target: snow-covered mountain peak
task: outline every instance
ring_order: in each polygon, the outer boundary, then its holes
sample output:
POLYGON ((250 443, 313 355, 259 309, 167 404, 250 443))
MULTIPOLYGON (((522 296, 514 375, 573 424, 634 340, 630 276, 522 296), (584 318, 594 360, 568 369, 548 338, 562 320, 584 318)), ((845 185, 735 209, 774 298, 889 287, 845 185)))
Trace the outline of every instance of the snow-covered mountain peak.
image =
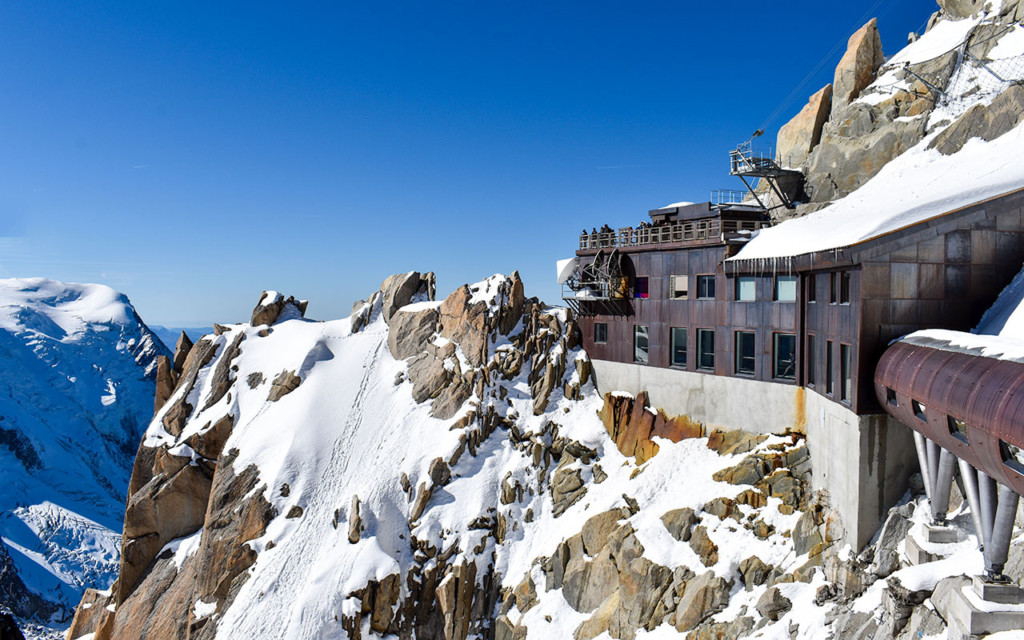
POLYGON ((135 321, 135 313, 127 297, 105 285, 64 283, 44 278, 25 278, 21 279, 0 279, 0 328, 13 332, 30 331, 57 340, 69 340, 81 335, 88 329, 97 330, 100 325, 127 325, 135 321))
POLYGON ((0 581, 0 592, 14 581, 22 585, 13 591, 29 594, 8 605, 18 616, 42 622, 66 620, 86 587, 106 588, 113 579, 119 557, 123 502, 133 458, 144 423, 151 417, 157 359, 168 351, 142 322, 126 296, 104 285, 62 283, 44 278, 0 279, 0 479, 6 490, 0 493, 0 537, 16 570, 0 581))

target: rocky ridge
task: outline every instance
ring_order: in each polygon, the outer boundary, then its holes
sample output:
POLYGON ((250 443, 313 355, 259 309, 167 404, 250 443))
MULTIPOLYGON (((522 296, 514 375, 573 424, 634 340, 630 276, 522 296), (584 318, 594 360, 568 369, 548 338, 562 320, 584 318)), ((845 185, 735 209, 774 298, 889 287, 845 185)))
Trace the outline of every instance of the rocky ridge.
MULTIPOLYGON (((921 143, 948 155, 957 152, 971 136, 991 141, 1024 121, 1024 94, 1019 83, 1024 79, 1024 52, 998 50, 1001 39, 1015 40, 1024 22, 1024 4, 1014 0, 995 2, 943 0, 920 38, 912 33, 908 47, 891 58, 885 58, 874 18, 851 36, 845 53, 835 70, 833 82, 813 94, 798 115, 780 128, 776 140, 776 156, 783 165, 800 171, 805 177, 804 192, 795 198, 802 203, 794 211, 774 210, 778 218, 805 215, 851 193, 875 176, 888 162, 921 143)), ((764 191, 771 207, 780 204, 774 196, 764 191)))

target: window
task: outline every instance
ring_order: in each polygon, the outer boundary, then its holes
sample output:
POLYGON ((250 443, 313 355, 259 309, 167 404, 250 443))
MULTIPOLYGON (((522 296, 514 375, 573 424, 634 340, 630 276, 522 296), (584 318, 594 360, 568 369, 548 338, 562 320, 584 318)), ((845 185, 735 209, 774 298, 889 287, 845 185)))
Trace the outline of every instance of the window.
POLYGON ((850 287, 851 277, 850 272, 844 271, 839 274, 840 287, 839 296, 839 304, 850 304, 850 287))
POLYGON ((774 286, 774 300, 781 302, 795 302, 796 298, 796 291, 797 277, 794 275, 786 275, 782 276, 776 276, 774 286))
POLYGON ((594 323, 594 334, 593 339, 594 343, 601 344, 607 343, 607 323, 594 323))
POLYGON ((755 336, 754 332, 744 331, 735 331, 735 374, 753 375, 755 372, 755 336))
POLYGON ((826 393, 830 396, 834 396, 834 377, 833 354, 833 341, 826 341, 826 393))
POLYGON ((850 345, 840 344, 840 351, 841 383, 842 384, 841 393, 841 402, 850 403, 852 396, 852 378, 851 355, 852 350, 850 345))
POLYGON ((912 399, 911 406, 914 416, 923 421, 927 421, 927 417, 926 408, 923 404, 916 400, 912 399))
POLYGON ((670 279, 671 295, 671 299, 682 300, 688 299, 688 276, 684 275, 672 275, 670 279))
POLYGON ((634 362, 644 364, 648 364, 649 348, 648 327, 640 325, 634 325, 634 362))
POLYGON ((810 304, 816 302, 816 278, 815 274, 808 274, 806 283, 807 289, 807 299, 810 304))
POLYGON ((649 298, 649 278, 645 276, 643 277, 636 277, 635 279, 634 298, 649 298))
POLYGON ((715 276, 711 275, 699 275, 697 278, 697 299, 715 299, 715 276))
POLYGON ((886 387, 886 400, 888 404, 894 407, 899 407, 897 398, 896 393, 893 389, 886 387))
POLYGON ((671 357, 671 365, 678 367, 686 367, 687 361, 687 328, 670 328, 671 357))
POLYGON ((756 281, 754 276, 742 276, 736 278, 736 284, 735 299, 738 301, 755 301, 756 281))
POLYGON ((787 333, 776 333, 773 337, 774 342, 773 369, 773 378, 795 380, 795 369, 796 357, 795 353, 796 341, 796 335, 787 333))
POLYGON ((714 369, 714 330, 706 329, 697 329, 698 349, 698 368, 712 370, 714 369))
POLYGON ((1018 473, 1024 474, 1024 452, 1017 446, 999 439, 999 446, 1001 458, 1004 464, 1018 473))
POLYGON ((807 352, 805 356, 807 379, 807 386, 814 388, 816 381, 816 347, 816 336, 809 334, 807 338, 807 352))
POLYGON ((969 443, 967 432, 967 427, 965 422, 952 416, 947 416, 947 422, 950 433, 953 437, 961 441, 966 444, 969 443))

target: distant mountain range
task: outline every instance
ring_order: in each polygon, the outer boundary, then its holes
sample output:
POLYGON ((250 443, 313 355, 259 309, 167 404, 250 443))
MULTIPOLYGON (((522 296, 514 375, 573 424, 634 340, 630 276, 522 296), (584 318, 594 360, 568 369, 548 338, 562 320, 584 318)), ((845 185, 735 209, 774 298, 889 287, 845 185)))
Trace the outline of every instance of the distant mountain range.
POLYGON ((126 296, 105 286, 64 283, 39 278, 0 280, 0 487, 0 605, 9 608, 21 620, 65 627, 86 587, 108 588, 118 573, 125 497, 134 457, 142 431, 152 415, 157 357, 169 353, 163 343, 140 319, 126 296))

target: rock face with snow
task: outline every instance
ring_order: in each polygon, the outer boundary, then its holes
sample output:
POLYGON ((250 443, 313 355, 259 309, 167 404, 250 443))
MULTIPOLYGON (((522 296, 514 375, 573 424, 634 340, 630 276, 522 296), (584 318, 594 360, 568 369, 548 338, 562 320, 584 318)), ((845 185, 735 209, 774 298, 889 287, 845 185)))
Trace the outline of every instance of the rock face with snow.
POLYGON ((158 358, 167 354, 166 349, 141 321, 125 296, 100 285, 67 284, 43 279, 0 279, 0 479, 5 487, 0 497, 0 602, 24 621, 57 625, 66 624, 86 587, 107 588, 117 573, 124 494, 138 440, 151 414, 158 358))
POLYGON ((763 630, 773 637, 848 637, 837 633, 861 623, 857 601, 892 602, 891 611, 872 627, 932 629, 936 622, 921 612, 922 592, 892 551, 911 516, 892 517, 878 544, 861 560, 838 548, 843 531, 825 496, 807 491, 811 464, 802 435, 770 436, 713 431, 650 410, 645 398, 597 394, 570 314, 524 298, 517 274, 458 288, 441 302, 411 297, 385 321, 383 295, 353 320, 313 321, 296 314, 267 325, 232 325, 193 344, 170 370, 176 385, 151 422, 138 453, 129 492, 120 577, 110 591, 87 591, 68 638, 268 638, 287 637, 386 638, 637 638, 644 629, 696 638, 743 637, 763 630), (436 311, 399 340, 404 359, 394 357, 391 332, 424 311, 436 311), (287 373, 289 392, 273 399, 281 373, 287 373))
POLYGON ((779 210, 779 217, 799 216, 818 209, 859 189, 894 159, 922 144, 946 154, 956 153, 972 136, 991 141, 1021 124, 1023 103, 1018 82, 1024 77, 1024 46, 1021 35, 1024 6, 1019 2, 986 3, 975 0, 943 0, 926 33, 888 60, 884 58, 874 18, 850 38, 848 47, 835 72, 830 103, 820 92, 812 96, 807 107, 779 130, 776 146, 782 162, 805 173, 808 201, 793 212, 779 210))

